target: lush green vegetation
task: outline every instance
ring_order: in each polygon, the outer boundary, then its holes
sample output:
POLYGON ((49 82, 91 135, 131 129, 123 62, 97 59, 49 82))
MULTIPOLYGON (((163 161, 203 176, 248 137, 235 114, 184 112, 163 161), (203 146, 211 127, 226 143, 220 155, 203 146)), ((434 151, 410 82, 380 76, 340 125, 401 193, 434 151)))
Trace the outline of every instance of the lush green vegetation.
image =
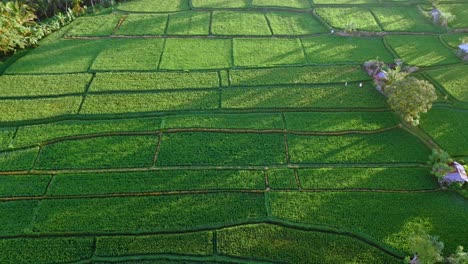
POLYGON ((29 96, 52 95, 83 93, 91 79, 91 75, 87 74, 72 74, 68 75, 39 75, 35 76, 25 75, 8 75, 0 76, 0 88, 1 96, 7 97, 12 96, 29 96))
POLYGON ((391 62, 394 59, 390 52, 386 49, 381 38, 365 38, 349 37, 327 36, 303 39, 302 41, 304 45, 307 58, 310 63, 324 64, 329 63, 357 63, 361 64, 369 58, 378 58, 383 61, 387 61, 391 62))
POLYGON ((392 127, 396 125, 398 121, 394 115, 389 112, 378 113, 366 112, 294 112, 285 114, 286 125, 288 130, 301 131, 340 131, 359 130, 357 131, 375 130, 392 127))
POLYGON ((381 97, 378 92, 369 85, 363 88, 355 87, 346 87, 343 85, 325 85, 327 86, 305 87, 298 86, 286 87, 241 88, 235 88, 223 90, 222 99, 222 107, 229 109, 238 109, 247 108, 251 109, 272 108, 331 108, 382 108, 386 107, 384 98, 381 97))
POLYGON ((458 66, 430 71, 427 72, 428 75, 439 84, 456 99, 462 101, 468 102, 468 95, 466 91, 466 87, 468 87, 468 76, 465 74, 468 70, 467 64, 462 66, 458 66))
MULTIPOLYGON (((0 263, 184 263, 188 262, 361 263, 400 263, 406 255, 423 254, 428 243, 414 246, 418 225, 426 230, 425 237, 438 236, 447 246, 442 256, 447 257, 460 245, 467 247, 468 233, 464 228, 468 212, 467 187, 441 188, 431 171, 432 153, 445 153, 461 163, 468 161, 467 97, 464 93, 467 68, 456 55, 466 23, 465 3, 442 0, 436 6, 457 16, 447 27, 432 23, 430 0, 165 0, 126 0, 117 5, 113 0, 34 1, 35 12, 26 6, 0 5, 0 50, 18 40, 0 61, 0 245, 0 263), (430 96, 422 96, 415 82, 391 86, 415 69, 411 75, 437 87, 438 102, 421 119, 420 129, 412 127, 399 116, 416 117, 408 106, 425 107, 430 96), (385 97, 403 91, 412 91, 395 102, 385 97), (376 68, 363 63, 375 59, 376 68), (35 47, 13 54, 16 48, 35 47)), ((432 172, 443 177, 449 161, 444 158, 432 172)))
POLYGON ((235 66, 254 67, 286 65, 301 64, 306 64, 304 53, 299 39, 275 39, 266 38, 262 39, 233 39, 234 64, 235 66))
POLYGON ((92 95, 88 96, 83 106, 81 113, 84 114, 102 114, 125 113, 133 113, 176 110, 189 110, 212 109, 218 108, 219 95, 218 92, 204 91, 192 91, 190 92, 162 92, 158 93, 130 94, 127 93, 117 94, 92 95), (145 104, 140 103, 144 100, 145 104))
POLYGON ((157 164, 163 166, 219 165, 254 165, 285 164, 284 139, 282 134, 239 134, 207 133, 178 133, 176 134, 164 134, 162 140, 161 147, 158 158, 157 164), (260 144, 261 148, 257 147, 260 144))
POLYGON ((101 168, 121 167, 119 168, 132 167, 148 167, 152 165, 157 143, 157 136, 135 136, 131 137, 125 136, 114 136, 112 137, 102 137, 86 139, 64 141, 45 146, 41 151, 36 166, 37 168, 46 169, 101 168))
POLYGON ((269 28, 265 15, 262 13, 233 12, 224 12, 214 12, 213 15, 212 30, 213 34, 218 35, 270 35, 272 34, 269 28))
POLYGON ((69 96, 65 97, 50 98, 34 99, 18 99, 0 100, 0 113, 3 113, 0 117, 0 122, 15 121, 49 118, 55 116, 77 114, 79 106, 82 100, 82 96, 69 96))
POLYGON ((463 198, 454 193, 380 193, 358 192, 325 192, 311 193, 289 192, 279 193, 275 192, 268 195, 272 208, 272 215, 279 218, 304 223, 346 230, 372 237, 397 249, 408 250, 407 237, 411 231, 411 226, 417 223, 421 223, 431 228, 431 233, 438 234, 442 241, 451 241, 446 244, 448 251, 454 251, 457 245, 465 243, 468 231, 459 229, 458 225, 463 223, 464 217, 467 213, 468 207, 463 198))
POLYGON ((98 36, 107 36, 112 34, 122 16, 118 15, 98 15, 100 16, 95 16, 81 17, 77 19, 76 23, 73 23, 71 29, 67 31, 67 36, 75 37, 98 36))
MULTIPOLYGON (((105 232, 124 232, 168 230, 191 230, 195 228, 208 227, 229 223, 261 219, 266 216, 264 198, 263 194, 223 193, 219 194, 200 194, 176 196, 154 196, 121 198, 87 199, 45 200, 40 204, 32 229, 42 232, 78 232, 83 233, 96 231, 105 232)), ((16 208, 21 204, 25 202, 16 202, 16 208)))
POLYGON ((453 51, 444 46, 436 36, 387 36, 386 39, 391 47, 398 55, 402 59, 409 65, 424 66, 428 66, 448 64, 460 62, 460 60, 453 51))
POLYGON ((264 69, 234 70, 229 71, 230 82, 232 86, 244 86, 267 85, 290 84, 314 84, 337 83, 354 82, 364 80, 368 80, 369 78, 359 67, 355 66, 309 66, 305 67, 274 68, 264 69))
POLYGON ((380 31, 382 30, 377 22, 369 10, 364 8, 354 7, 347 8, 319 8, 315 9, 318 15, 322 17, 325 21, 333 27, 340 29, 344 29, 351 24, 358 30, 373 31, 380 31))
POLYGON ((204 190, 220 190, 263 189, 265 186, 265 179, 262 171, 207 170, 196 171, 188 170, 175 171, 132 172, 126 173, 73 174, 61 174, 54 176, 54 180, 50 187, 48 194, 52 196, 63 195, 87 195, 100 194, 123 193, 137 193, 171 191, 204 190))
POLYGON ((93 238, 44 238, 24 239, 20 238, 18 239, 4 239, 0 240, 0 249, 3 253, 0 257, 0 261, 6 263, 29 263, 32 259, 36 263, 45 264, 54 262, 58 260, 65 262, 71 262, 89 259, 93 253, 93 238))
POLYGON ((170 12, 187 10, 189 9, 188 0, 175 0, 171 1, 161 0, 133 0, 124 3, 118 6, 118 10, 133 12, 170 12))
POLYGON ((168 15, 163 15, 141 14, 131 14, 127 16, 122 24, 118 29, 115 34, 118 35, 128 35, 132 36, 137 35, 165 35, 166 24, 168 19, 168 15))
POLYGON ((213 253, 212 236, 213 236, 211 232, 200 232, 198 233, 177 234, 142 236, 123 236, 101 237, 97 239, 96 255, 101 256, 111 256, 113 257, 120 256, 151 254, 171 254, 194 255, 210 255, 213 253))
POLYGON ((422 117, 421 124, 422 129, 426 131, 433 139, 452 155, 457 156, 468 156, 468 151, 466 147, 468 143, 468 113, 464 111, 459 111, 454 109, 436 108, 426 115, 422 117))
POLYGON ((161 69, 177 70, 206 69, 229 68, 231 64, 231 58, 230 54, 231 46, 231 41, 223 39, 167 39, 165 48, 161 63, 161 69))
POLYGON ((50 176, 46 175, 34 175, 18 176, 10 175, 0 177, 0 197, 23 196, 40 196, 44 194, 47 186, 50 180, 50 176))
POLYGON ((390 8, 386 7, 384 8, 373 8, 372 11, 382 26, 384 31, 414 32, 440 32, 441 28, 436 27, 435 25, 431 23, 430 19, 426 17, 419 11, 417 7, 400 7, 396 8, 394 7, 390 8))
POLYGON ((219 87, 219 80, 217 72, 163 72, 141 73, 131 72, 119 73, 112 72, 108 73, 97 73, 89 90, 93 92, 102 91, 113 91, 117 90, 130 91, 159 90, 194 88, 215 88, 219 87))
POLYGON ((258 225, 248 225, 225 229, 218 233, 219 251, 224 255, 254 258, 280 262, 293 263, 307 263, 311 262, 330 263, 349 263, 357 262, 374 263, 399 263, 398 260, 360 241, 349 237, 326 233, 299 230, 272 225, 262 224, 258 225))
POLYGON ((412 190, 435 189, 439 187, 435 178, 431 176, 427 168, 320 168, 318 169, 304 169, 298 170, 298 173, 302 188, 307 189, 368 189, 391 190, 412 190))
POLYGON ((169 22, 167 26, 167 35, 209 35, 210 19, 210 14, 206 12, 189 12, 185 13, 181 12, 182 13, 169 14, 169 22))
POLYGON ((288 135, 290 156, 293 163, 383 163, 406 162, 414 162, 425 163, 429 154, 429 150, 423 143, 418 141, 415 137, 402 130, 392 130, 387 132, 367 135, 361 135, 353 134, 341 136, 310 136, 288 135))
POLYGON ((307 13, 303 14, 299 13, 281 12, 268 12, 266 16, 270 24, 273 35, 303 35, 316 34, 326 32, 326 30, 323 25, 318 22, 314 17, 307 13))

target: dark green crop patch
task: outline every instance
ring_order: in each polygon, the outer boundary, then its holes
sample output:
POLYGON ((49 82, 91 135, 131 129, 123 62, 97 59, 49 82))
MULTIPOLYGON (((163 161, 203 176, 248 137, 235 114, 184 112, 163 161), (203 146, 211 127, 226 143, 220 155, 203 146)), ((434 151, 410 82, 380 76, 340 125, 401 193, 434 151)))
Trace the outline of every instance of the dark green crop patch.
POLYGON ((39 169, 76 169, 109 168, 148 167, 152 165, 154 154, 156 150, 157 140, 157 136, 115 136, 111 137, 101 137, 86 139, 62 141, 43 147, 39 156, 36 166, 39 169))
POLYGON ((285 164, 284 139, 282 134, 259 134, 247 133, 243 134, 225 133, 178 133, 176 134, 164 134, 157 162, 158 166, 193 166, 202 165, 206 166, 213 165, 262 165, 285 164))

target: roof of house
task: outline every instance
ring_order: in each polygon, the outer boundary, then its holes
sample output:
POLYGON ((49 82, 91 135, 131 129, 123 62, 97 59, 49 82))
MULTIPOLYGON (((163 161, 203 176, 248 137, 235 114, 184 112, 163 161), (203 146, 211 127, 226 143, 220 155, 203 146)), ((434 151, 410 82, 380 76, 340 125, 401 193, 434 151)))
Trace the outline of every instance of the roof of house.
POLYGON ((443 180, 450 183, 453 182, 468 182, 468 177, 464 167, 460 164, 456 162, 454 162, 453 165, 454 170, 446 175, 443 180))
POLYGON ((462 44, 458 46, 460 49, 468 53, 468 43, 464 43, 466 44, 462 44))

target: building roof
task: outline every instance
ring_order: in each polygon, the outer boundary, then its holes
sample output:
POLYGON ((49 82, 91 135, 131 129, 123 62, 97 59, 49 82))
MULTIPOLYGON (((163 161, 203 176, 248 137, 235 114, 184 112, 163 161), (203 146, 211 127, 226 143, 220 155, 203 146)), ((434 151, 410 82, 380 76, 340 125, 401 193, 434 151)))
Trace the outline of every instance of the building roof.
POLYGON ((458 46, 462 51, 463 49, 463 51, 468 53, 468 43, 464 44, 462 44, 458 46))
POLYGON ((463 165, 460 164, 456 162, 454 162, 452 166, 454 169, 453 171, 449 173, 444 177, 443 181, 448 183, 459 182, 468 182, 468 177, 463 165))

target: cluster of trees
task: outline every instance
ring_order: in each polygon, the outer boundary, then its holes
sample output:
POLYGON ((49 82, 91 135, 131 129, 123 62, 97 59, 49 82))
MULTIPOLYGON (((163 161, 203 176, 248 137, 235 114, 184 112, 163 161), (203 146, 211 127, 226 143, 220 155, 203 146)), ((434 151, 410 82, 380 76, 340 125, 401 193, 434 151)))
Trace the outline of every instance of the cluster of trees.
POLYGON ((421 224, 417 224, 413 229, 408 239, 408 243, 410 250, 415 256, 411 259, 411 257, 406 258, 405 263, 418 264, 433 264, 437 263, 460 264, 468 264, 468 253, 463 250, 465 249, 461 246, 457 247, 456 252, 447 257, 444 257, 442 252, 444 248, 444 242, 439 241, 438 237, 428 234, 427 229, 421 224))
POLYGON ((96 6, 101 7, 107 7, 115 4, 117 0, 0 0, 0 57, 14 53, 18 50, 37 45, 38 41, 47 35, 70 23, 77 17, 87 12, 94 12, 96 6), (88 10, 87 5, 91 6, 88 10))

